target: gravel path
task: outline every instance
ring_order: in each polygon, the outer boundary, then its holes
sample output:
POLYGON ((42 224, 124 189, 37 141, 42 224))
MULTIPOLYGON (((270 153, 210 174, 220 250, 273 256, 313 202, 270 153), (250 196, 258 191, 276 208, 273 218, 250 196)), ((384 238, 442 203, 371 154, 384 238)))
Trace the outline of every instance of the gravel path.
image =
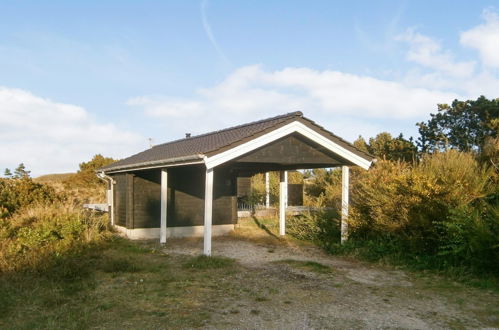
MULTIPOLYGON (((428 276, 416 277, 399 270, 366 264, 351 260, 327 255, 316 247, 296 245, 275 239, 250 239, 233 236, 214 238, 212 246, 213 255, 235 258, 245 270, 239 274, 241 293, 233 294, 234 289, 230 289, 215 305, 222 307, 212 309, 212 321, 204 327, 210 329, 402 329, 438 329, 442 328, 479 329, 499 327, 499 297, 495 294, 428 276), (295 267, 289 260, 319 263, 330 267, 331 272, 323 273, 300 267, 295 267)), ((164 253, 198 255, 202 252, 203 242, 199 239, 172 239, 168 243, 164 253)), ((225 284, 221 278, 221 284, 232 288, 234 284, 225 284)))

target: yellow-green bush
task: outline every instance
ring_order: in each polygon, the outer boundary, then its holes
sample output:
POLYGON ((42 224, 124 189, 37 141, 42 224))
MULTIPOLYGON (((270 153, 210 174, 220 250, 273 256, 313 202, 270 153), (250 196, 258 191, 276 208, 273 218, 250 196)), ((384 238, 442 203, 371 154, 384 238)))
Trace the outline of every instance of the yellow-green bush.
POLYGON ((84 210, 80 207, 69 202, 57 202, 43 205, 32 205, 19 211, 10 217, 0 220, 0 273, 24 270, 30 271, 43 270, 59 258, 63 258, 69 254, 76 253, 90 243, 96 242, 107 236, 107 216, 84 210))
POLYGON ((311 241, 328 250, 340 239, 340 215, 335 209, 327 208, 322 208, 324 209, 312 210, 299 215, 288 217, 286 220, 286 233, 301 240, 311 241))
POLYGON ((472 154, 452 151, 426 155, 416 164, 411 164, 383 161, 378 162, 371 170, 357 176, 352 185, 352 210, 350 220, 351 239, 355 242, 379 242, 378 247, 383 246, 380 252, 380 256, 386 253, 396 253, 430 258, 432 263, 437 267, 456 266, 478 266, 497 272, 499 263, 499 222, 497 218, 497 179, 494 170, 478 163, 472 154))
POLYGON ((30 177, 22 177, 20 178, 0 178, 0 219, 9 216, 20 209, 34 203, 51 203, 55 201, 63 199, 63 195, 57 193, 51 186, 34 182, 30 177))

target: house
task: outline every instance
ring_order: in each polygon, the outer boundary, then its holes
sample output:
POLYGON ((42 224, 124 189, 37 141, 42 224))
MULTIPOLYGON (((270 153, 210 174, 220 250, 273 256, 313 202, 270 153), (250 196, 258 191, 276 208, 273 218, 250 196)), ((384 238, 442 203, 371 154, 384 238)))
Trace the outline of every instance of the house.
MULTIPOLYGON (((237 178, 270 171, 280 171, 280 234, 285 235, 285 219, 287 170, 337 167, 342 165, 343 179, 343 197, 342 218, 348 216, 348 166, 359 166, 367 170, 373 161, 372 157, 307 118, 300 111, 287 114, 192 137, 188 135, 183 139, 161 144, 100 169, 98 174, 110 181, 109 197, 111 224, 133 239, 159 238, 161 243, 165 243, 168 237, 181 236, 204 236, 204 254, 211 255, 211 236, 229 233, 237 222, 237 178)), ((346 222, 342 221, 342 239, 346 239, 347 231, 346 222)))

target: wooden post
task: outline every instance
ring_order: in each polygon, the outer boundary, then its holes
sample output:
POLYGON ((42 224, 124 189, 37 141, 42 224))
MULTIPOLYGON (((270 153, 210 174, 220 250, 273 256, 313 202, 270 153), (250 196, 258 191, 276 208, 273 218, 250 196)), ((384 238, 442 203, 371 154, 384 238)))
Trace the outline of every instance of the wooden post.
POLYGON ((269 172, 266 172, 265 175, 265 180, 266 198, 266 208, 268 209, 270 206, 270 183, 269 172))
POLYGON ((204 255, 211 256, 211 251, 212 229, 212 216, 213 194, 213 169, 206 169, 205 188, 205 196, 204 219, 204 255))
POLYGON ((287 171, 280 171, 280 183, 279 202, 280 200, 279 207, 279 234, 282 236, 286 235, 285 234, 285 219, 287 204, 287 171))
POLYGON ((166 243, 167 229, 167 204, 168 182, 168 174, 166 169, 161 170, 161 207, 160 212, 161 219, 160 224, 161 222, 160 229, 160 243, 162 244, 166 243))
POLYGON ((342 197, 341 220, 341 243, 343 244, 348 238, 348 225, 349 201, 349 166, 342 166, 342 197))
POLYGON ((108 176, 110 188, 107 191, 107 195, 108 211, 110 218, 111 227, 112 226, 114 226, 115 219, 114 212, 115 209, 114 204, 114 186, 115 182, 112 178, 108 176))

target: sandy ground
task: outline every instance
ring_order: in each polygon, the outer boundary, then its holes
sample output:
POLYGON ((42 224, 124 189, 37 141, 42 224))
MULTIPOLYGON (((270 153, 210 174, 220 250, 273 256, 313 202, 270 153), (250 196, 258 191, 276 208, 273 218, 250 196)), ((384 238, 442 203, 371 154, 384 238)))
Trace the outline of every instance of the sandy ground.
MULTIPOLYGON (((327 255, 315 246, 302 245, 267 237, 237 235, 215 238, 212 247, 213 255, 235 258, 245 270, 236 276, 241 282, 240 293, 236 292, 239 287, 220 279, 220 286, 227 286, 227 293, 214 298, 211 319, 204 327, 208 329, 438 329, 442 328, 461 329, 499 329, 499 296, 494 293, 469 287, 432 276, 424 276, 327 255), (330 272, 319 272, 284 262, 289 259, 316 262, 330 267, 330 272)), ((203 241, 198 239, 177 239, 169 241, 164 253, 197 255, 202 252, 203 241)))

